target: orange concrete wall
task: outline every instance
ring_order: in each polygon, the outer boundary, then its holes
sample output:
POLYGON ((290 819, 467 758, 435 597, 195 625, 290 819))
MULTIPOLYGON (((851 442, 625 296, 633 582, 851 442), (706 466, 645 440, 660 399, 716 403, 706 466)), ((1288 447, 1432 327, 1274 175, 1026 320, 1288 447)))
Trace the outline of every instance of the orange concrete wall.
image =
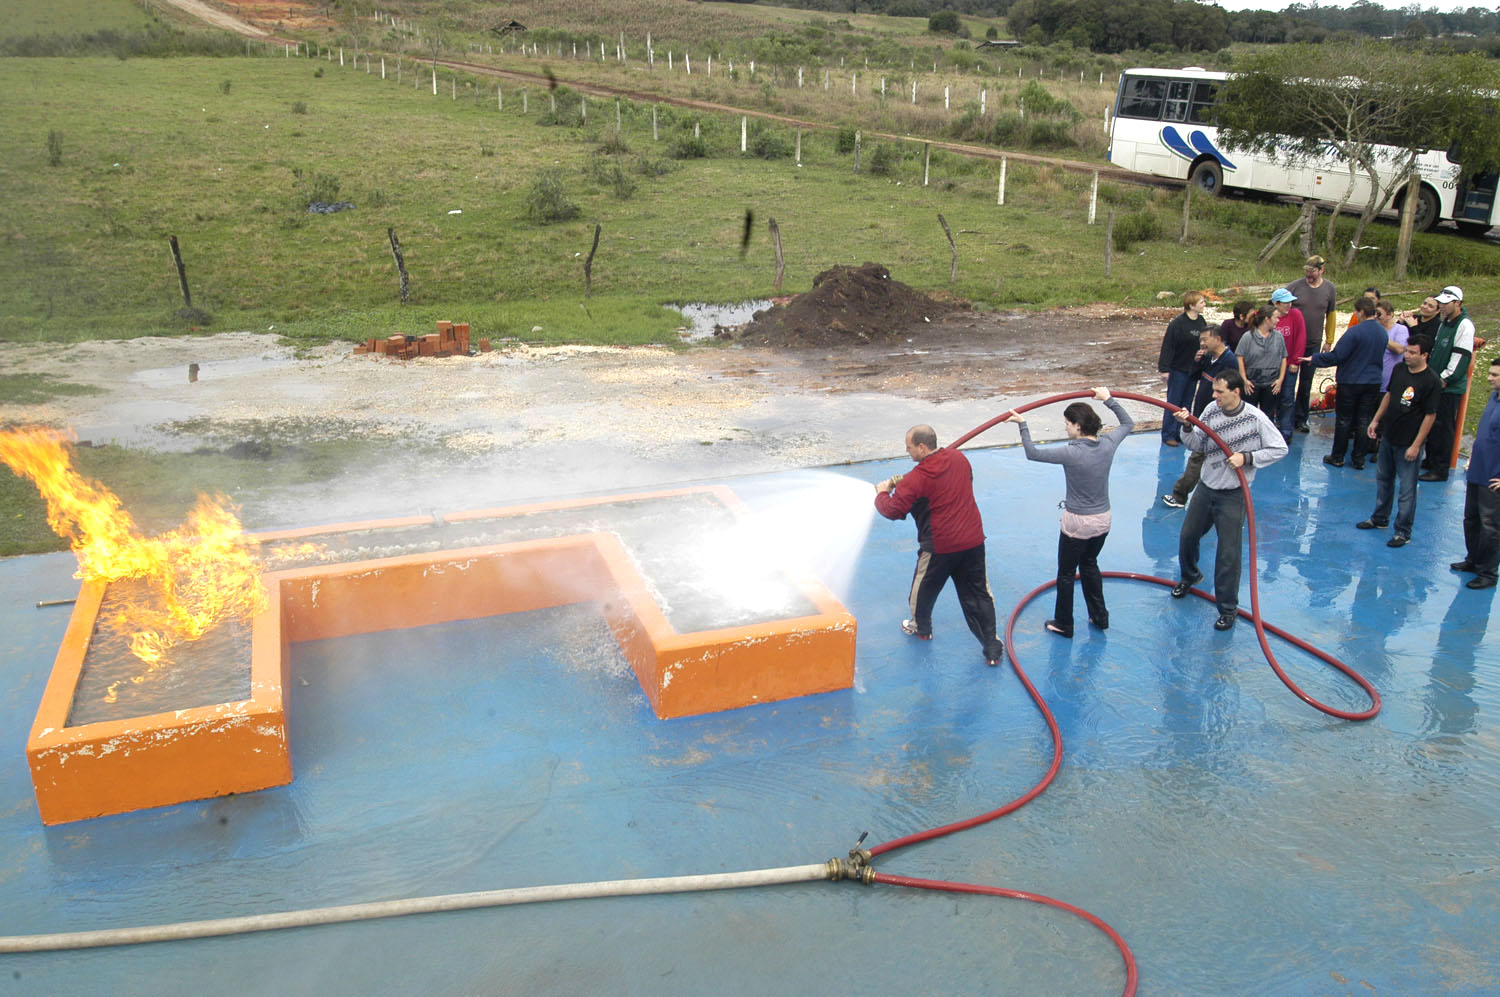
MULTIPOLYGON (((674 631, 618 538, 606 532, 271 572, 261 576, 269 599, 251 625, 251 699, 243 701, 69 728, 66 723, 104 592, 102 585, 83 585, 26 747, 41 818, 51 824, 287 784, 292 776, 285 717, 291 643, 426 625, 582 602, 597 603, 659 718, 682 717, 843 688, 853 684, 855 621, 818 582, 805 578, 792 580, 819 612, 805 617, 693 634, 674 631)), ((455 522, 707 490, 737 512, 739 499, 725 488, 702 488, 461 513, 446 518, 455 522)), ((432 522, 428 516, 260 535, 259 541, 411 526, 432 522)))
POLYGON ((102 584, 83 585, 27 743, 27 756, 42 822, 51 824, 287 784, 292 774, 281 695, 280 666, 273 661, 271 672, 251 670, 252 699, 136 718, 69 727, 65 726, 104 591, 102 584))

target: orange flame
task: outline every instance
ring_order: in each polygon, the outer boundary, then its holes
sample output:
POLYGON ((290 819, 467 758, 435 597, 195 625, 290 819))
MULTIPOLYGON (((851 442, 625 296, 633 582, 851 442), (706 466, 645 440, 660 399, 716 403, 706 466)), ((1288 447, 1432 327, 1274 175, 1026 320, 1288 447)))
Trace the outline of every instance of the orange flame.
POLYGON ((108 623, 128 636, 132 652, 153 671, 168 662, 168 651, 179 642, 197 640, 224 619, 250 617, 264 605, 265 595, 257 579, 263 567, 226 498, 201 496, 181 527, 155 537, 143 537, 117 496, 101 484, 81 477, 72 465, 71 449, 57 432, 30 428, 0 433, 0 461, 35 484, 46 502, 49 527, 69 542, 79 564, 75 578, 106 583, 130 579, 144 582, 152 594, 151 605, 131 605, 117 612, 108 623))

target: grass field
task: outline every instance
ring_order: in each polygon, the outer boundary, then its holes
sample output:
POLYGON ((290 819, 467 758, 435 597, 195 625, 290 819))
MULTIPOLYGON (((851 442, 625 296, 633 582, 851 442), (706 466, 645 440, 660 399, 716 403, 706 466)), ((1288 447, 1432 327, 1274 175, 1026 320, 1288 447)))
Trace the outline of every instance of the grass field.
MULTIPOLYGON (((873 70, 856 98, 841 89, 860 68, 837 65, 839 45, 866 52, 961 53, 927 39, 918 19, 835 18, 757 5, 700 4, 685 42, 713 46, 715 31, 738 47, 717 49, 715 76, 607 63, 484 54, 497 65, 806 117, 832 126, 803 134, 801 167, 791 159, 796 137, 790 126, 751 120, 742 154, 739 117, 657 106, 658 141, 652 138, 652 104, 622 101, 617 136, 614 103, 575 94, 504 82, 502 110, 494 79, 439 73, 438 92, 412 56, 420 37, 392 39, 406 53, 370 63, 338 62, 339 24, 322 39, 324 58, 285 58, 277 48, 252 46, 256 57, 0 59, 10 141, 0 172, 6 205, 0 249, 0 342, 56 341, 224 330, 270 330, 303 344, 431 330, 434 319, 469 320, 474 336, 605 343, 676 342, 677 319, 663 304, 736 302, 773 293, 774 259, 764 223, 775 217, 786 245, 786 292, 806 291, 815 275, 834 264, 878 261, 915 288, 967 298, 981 308, 1038 308, 1098 301, 1151 305, 1190 289, 1279 284, 1299 274, 1299 256, 1289 245, 1265 268, 1254 265, 1260 246, 1295 217, 1294 207, 1233 198, 1194 201, 1188 240, 1179 243, 1182 194, 1134 185, 1102 183, 1096 224, 1088 225, 1089 176, 1011 161, 1004 207, 995 205, 999 164, 935 151, 924 188, 922 142, 875 138, 873 130, 943 137, 976 120, 978 87, 987 86, 991 118, 1019 93, 1004 72, 1049 73, 1045 86, 1082 110, 1085 147, 1113 84, 1055 78, 1064 68, 1031 62, 888 68, 890 97, 878 100, 873 70), (728 74, 726 52, 758 52, 749 24, 797 41, 834 82, 825 91, 814 67, 799 90, 792 69, 728 74), (577 214, 566 221, 538 221, 539 181, 550 179, 577 214), (396 232, 411 276, 411 301, 402 305, 387 230, 396 232), (167 237, 181 242, 194 311, 185 313, 167 237), (1133 238, 1119 241, 1106 277, 1104 222, 1110 211, 1133 238), (834 126, 865 129, 860 174, 834 126), (586 303, 583 268, 596 223, 602 231, 586 303), (327 215, 306 212, 309 200, 352 201, 354 209, 327 215), (959 253, 954 282, 939 214, 951 225, 959 253), (740 250, 746 211, 757 219, 748 248, 740 250), (898 96, 918 78, 918 105, 898 96)), ((229 491, 275 474, 290 482, 335 472, 343 452, 336 444, 305 459, 241 461, 224 454, 161 455, 97 447, 80 452, 84 472, 109 480, 133 508, 181 510, 196 489, 229 491)), ((1410 279, 1390 285, 1395 227, 1377 223, 1355 269, 1331 275, 1346 292, 1376 283, 1406 307, 1445 283, 1460 282, 1487 345, 1478 368, 1500 347, 1500 247, 1440 234, 1417 236, 1410 279)), ((56 548, 30 484, 0 474, 0 554, 56 548)), ((49 8, 50 30, 138 32, 150 18, 132 3, 63 1, 49 8)), ((638 36, 662 0, 634 0, 555 33, 604 32, 628 9, 638 36)), ((8 401, 38 400, 76 387, 12 373, 0 385, 8 401)), ((0 0, 14 10, 0 38, 30 30, 32 5, 0 0)), ((448 22, 448 41, 459 43, 474 26, 448 22)))
POLYGON ((140 4, 125 0, 0 0, 0 40, 35 36, 98 31, 133 31, 145 28, 153 20, 140 4))
MULTIPOLYGON (((1240 201, 1197 202, 1189 242, 1177 243, 1180 194, 1103 184, 1098 225, 1087 225, 1088 176, 1012 164, 1005 207, 995 206, 998 164, 933 153, 930 186, 922 187, 921 144, 886 142, 887 175, 870 175, 880 143, 866 142, 859 176, 830 131, 804 134, 802 164, 739 153, 739 119, 659 107, 660 142, 651 139, 651 106, 623 102, 621 139, 613 140, 615 102, 591 100, 585 126, 577 95, 563 88, 555 115, 545 93, 510 87, 501 111, 491 83, 439 78, 439 95, 403 61, 402 82, 326 60, 273 58, 0 60, 0 86, 9 94, 15 151, 0 164, 0 186, 9 196, 0 266, 17 278, 0 288, 0 336, 21 340, 114 337, 203 329, 271 329, 297 340, 359 339, 428 328, 435 318, 466 318, 479 336, 618 342, 669 341, 676 323, 659 305, 687 300, 734 301, 770 294, 775 266, 763 227, 740 255, 743 214, 777 218, 787 250, 786 291, 801 291, 828 265, 877 260, 914 287, 951 292, 986 306, 1038 307, 1094 300, 1151 303, 1159 291, 1273 282, 1297 271, 1294 249, 1264 271, 1252 264, 1264 238, 1291 218, 1291 208, 1240 201), (1110 277, 1103 276, 1103 218, 1112 204, 1120 212, 1153 215, 1159 234, 1115 255, 1110 277), (573 220, 544 225, 527 217, 533 184, 551 172, 580 213, 573 220), (193 306, 210 317, 176 317, 183 304, 166 240, 181 241, 193 306), (387 229, 395 229, 412 278, 410 303, 401 306, 387 229), (597 222, 603 228, 585 312, 583 267, 597 222), (949 254, 937 214, 946 217, 958 243, 959 277, 949 286, 949 254), (672 159, 698 123, 708 157, 672 159), (304 210, 310 199, 352 201, 354 210, 323 216, 304 210), (49 165, 48 135, 60 134, 60 164, 49 165)), ((1467 274, 1476 305, 1491 300, 1500 266, 1496 249, 1444 235, 1419 239, 1419 262, 1436 272, 1411 281, 1413 291, 1467 274)), ((790 128, 751 122, 750 144, 789 154, 795 138, 790 128)), ((1390 253, 1371 253, 1340 285, 1380 284, 1390 253)))

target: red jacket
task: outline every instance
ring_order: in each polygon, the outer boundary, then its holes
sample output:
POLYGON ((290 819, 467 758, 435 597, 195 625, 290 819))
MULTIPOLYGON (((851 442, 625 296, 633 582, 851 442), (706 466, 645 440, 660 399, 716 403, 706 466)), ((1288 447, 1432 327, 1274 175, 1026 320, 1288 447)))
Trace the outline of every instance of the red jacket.
POLYGON ((984 535, 981 517, 973 495, 972 470, 967 458, 960 451, 944 448, 933 452, 916 464, 889 493, 876 493, 875 502, 877 511, 887 519, 898 520, 911 513, 917 525, 920 549, 942 554, 964 551, 983 543, 984 535))

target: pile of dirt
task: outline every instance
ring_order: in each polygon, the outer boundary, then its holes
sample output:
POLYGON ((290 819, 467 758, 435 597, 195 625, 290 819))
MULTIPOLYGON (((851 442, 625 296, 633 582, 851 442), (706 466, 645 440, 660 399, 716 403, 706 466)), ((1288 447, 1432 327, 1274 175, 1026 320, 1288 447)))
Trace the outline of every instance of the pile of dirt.
POLYGON ((959 305, 937 301, 890 277, 889 269, 877 263, 866 263, 858 267, 836 266, 815 276, 811 290, 793 298, 786 304, 761 311, 736 336, 741 342, 782 347, 825 347, 861 345, 892 337, 909 335, 912 329, 957 309, 959 305))

